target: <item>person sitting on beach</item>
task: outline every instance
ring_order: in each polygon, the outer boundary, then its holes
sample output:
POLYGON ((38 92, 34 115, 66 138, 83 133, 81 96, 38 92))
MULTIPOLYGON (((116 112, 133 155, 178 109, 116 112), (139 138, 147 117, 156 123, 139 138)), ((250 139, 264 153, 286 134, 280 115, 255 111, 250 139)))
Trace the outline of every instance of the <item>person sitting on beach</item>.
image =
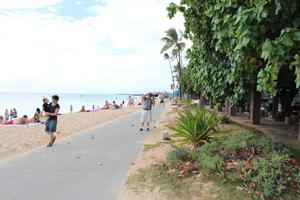
POLYGON ((105 104, 101 109, 103 110, 104 109, 110 109, 110 105, 108 101, 106 99, 105 104))
POLYGON ((130 106, 134 105, 134 99, 130 96, 129 95, 128 104, 130 106))
POLYGON ((36 111, 35 115, 36 113, 39 117, 40 119, 42 117, 42 113, 39 107, 38 109, 37 107, 36 111))
POLYGON ((29 121, 32 123, 41 123, 39 114, 37 113, 35 113, 34 117, 29 121))
POLYGON ((4 117, 2 116, 0 116, 0 125, 10 125, 14 124, 14 121, 12 120, 8 122, 6 122, 4 121, 4 117))
POLYGON ((31 120, 29 120, 27 115, 22 116, 24 117, 18 119, 16 122, 17 125, 25 125, 31 122, 29 121, 31 120))
POLYGON ((115 109, 119 109, 121 107, 117 104, 116 103, 114 100, 112 104, 111 103, 111 108, 115 110, 115 109))
POLYGON ((81 110, 78 112, 86 112, 85 106, 82 106, 81 110))

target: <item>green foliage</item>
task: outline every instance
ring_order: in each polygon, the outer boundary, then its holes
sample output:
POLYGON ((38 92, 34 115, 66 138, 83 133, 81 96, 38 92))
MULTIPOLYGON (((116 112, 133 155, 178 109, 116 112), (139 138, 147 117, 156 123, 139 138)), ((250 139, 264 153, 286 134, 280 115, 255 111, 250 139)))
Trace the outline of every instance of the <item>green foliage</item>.
POLYGON ((220 123, 225 124, 230 124, 231 122, 231 121, 228 116, 227 114, 224 114, 219 117, 220 123))
POLYGON ((216 129, 218 125, 219 121, 217 114, 214 112, 210 112, 203 109, 196 109, 193 111, 184 111, 178 114, 179 115, 176 119, 176 124, 173 126, 166 126, 172 130, 176 133, 170 136, 172 138, 177 138, 172 141, 181 144, 191 144, 197 146, 201 144, 206 143, 213 139, 217 136, 221 134, 227 133, 231 130, 221 131, 217 131, 216 129))
POLYGON ((297 185, 298 189, 300 189, 300 171, 299 173, 295 175, 295 181, 297 185))
POLYGON ((277 87, 276 82, 279 78, 279 72, 282 67, 289 67, 295 69, 297 87, 300 87, 300 59, 299 55, 300 51, 300 0, 217 0, 213 1, 199 0, 181 0, 179 4, 171 3, 167 9, 169 17, 172 18, 179 12, 183 13, 185 20, 185 31, 184 36, 192 41, 192 46, 188 52, 189 63, 180 82, 184 91, 202 93, 213 100, 216 103, 222 103, 225 99, 233 103, 239 102, 249 90, 256 88, 261 91, 265 91, 271 94, 275 94, 277 87))
POLYGON ((220 157, 216 155, 217 156, 213 156, 205 154, 200 154, 198 158, 198 162, 201 163, 201 166, 206 169, 207 169, 212 172, 221 172, 222 170, 223 165, 225 164, 224 160, 220 157))
POLYGON ((184 180, 179 176, 179 172, 175 171, 172 173, 165 173, 169 169, 165 165, 159 164, 155 164, 145 169, 140 170, 137 174, 132 175, 127 179, 126 184, 129 188, 137 192, 142 191, 146 188, 152 191, 156 188, 159 187, 161 191, 165 191, 170 199, 176 198, 175 197, 183 199, 189 199, 193 196, 194 192, 191 187, 193 180, 184 180))
POLYGON ((279 155, 275 153, 269 158, 262 158, 257 161, 244 175, 245 181, 250 184, 249 189, 252 190, 260 191, 262 196, 266 198, 271 198, 279 196, 283 193, 287 186, 292 182, 290 177, 285 177, 286 168, 290 159, 288 154, 279 155))
POLYGON ((191 152, 188 148, 184 147, 179 147, 175 146, 167 153, 166 160, 167 166, 172 168, 177 169, 179 164, 183 162, 189 161, 193 159, 192 158, 191 152))
POLYGON ((293 164, 291 159, 292 153, 281 144, 265 137, 260 137, 248 132, 232 136, 221 142, 215 142, 210 144, 206 144, 197 149, 198 154, 197 159, 198 163, 204 170, 208 170, 210 173, 218 176, 223 179, 237 183, 243 184, 255 196, 264 199, 275 199, 288 192, 292 185, 300 186, 300 177, 299 168, 293 164))

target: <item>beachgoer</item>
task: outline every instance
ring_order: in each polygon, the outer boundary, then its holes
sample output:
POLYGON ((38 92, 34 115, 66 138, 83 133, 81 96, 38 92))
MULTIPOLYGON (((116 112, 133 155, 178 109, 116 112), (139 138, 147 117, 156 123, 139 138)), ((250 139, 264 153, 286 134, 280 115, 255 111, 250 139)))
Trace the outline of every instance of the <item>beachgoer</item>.
POLYGON ((22 116, 24 117, 18 119, 16 122, 17 125, 25 125, 31 122, 29 121, 31 120, 29 120, 27 115, 22 116))
POLYGON ((106 99, 105 104, 101 109, 110 109, 110 105, 108 101, 106 99))
POLYGON ((160 98, 160 105, 163 104, 164 106, 164 100, 165 102, 164 98, 165 99, 164 95, 161 95, 160 98))
POLYGON ((40 119, 40 115, 36 112, 33 118, 31 119, 31 123, 41 123, 40 119))
POLYGON ((92 109, 95 110, 95 106, 93 104, 92 109))
POLYGON ((42 117, 42 113, 40 109, 41 108, 37 108, 35 114, 36 114, 40 117, 38 118, 42 117))
POLYGON ((4 117, 2 116, 0 116, 0 125, 10 125, 14 124, 14 121, 13 120, 6 122, 4 121, 4 117))
POLYGON ((5 119, 5 123, 6 122, 10 121, 9 117, 10 119, 10 116, 7 108, 4 115, 5 119))
POLYGON ((134 105, 134 99, 130 96, 129 95, 128 102, 129 107, 130 106, 134 105))
POLYGON ((114 109, 119 109, 121 107, 117 104, 116 103, 114 100, 112 104, 111 103, 111 108, 114 109))
POLYGON ((73 111, 73 107, 74 106, 70 105, 70 113, 74 112, 73 111))
POLYGON ((152 94, 149 93, 143 96, 142 97, 143 108, 141 118, 141 126, 140 131, 143 131, 143 129, 146 121, 147 125, 147 131, 150 131, 150 123, 152 119, 152 106, 156 105, 155 104, 155 101, 152 94))
POLYGON ((81 110, 78 112, 86 112, 85 107, 86 106, 82 106, 81 110))
POLYGON ((9 120, 12 120, 13 118, 13 110, 11 108, 10 112, 10 116, 9 120))
POLYGON ((17 112, 17 111, 14 107, 13 110, 13 118, 17 118, 18 117, 17 112))
POLYGON ((54 146, 53 145, 56 139, 56 136, 53 134, 56 132, 57 128, 57 116, 59 112, 60 108, 60 107, 59 103, 58 105, 59 97, 58 95, 53 95, 52 97, 52 101, 49 106, 48 111, 47 113, 46 111, 46 116, 48 116, 49 117, 48 122, 46 125, 46 126, 45 130, 50 137, 50 140, 47 146, 48 147, 54 146))

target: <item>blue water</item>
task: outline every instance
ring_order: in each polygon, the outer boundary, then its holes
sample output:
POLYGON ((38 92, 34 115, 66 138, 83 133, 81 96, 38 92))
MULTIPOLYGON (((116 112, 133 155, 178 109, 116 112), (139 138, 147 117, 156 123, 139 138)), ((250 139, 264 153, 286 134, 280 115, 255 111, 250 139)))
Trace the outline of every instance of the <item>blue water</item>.
MULTIPOLYGON (((73 105, 73 112, 76 112, 80 110, 83 105, 88 109, 92 109, 93 104, 96 108, 98 107, 102 107, 107 99, 110 103, 115 100, 118 105, 124 100, 127 105, 128 99, 128 95, 103 94, 58 94, 60 98, 59 103, 61 107, 60 113, 70 113, 70 105, 73 105)), ((18 116, 26 115, 30 116, 30 117, 34 115, 36 108, 42 108, 42 98, 47 96, 50 101, 53 94, 43 94, 37 93, 33 94, 15 93, 0 93, 0 115, 4 115, 5 109, 9 109, 16 108, 18 112, 18 116)), ((133 97, 137 99, 139 97, 133 97)))

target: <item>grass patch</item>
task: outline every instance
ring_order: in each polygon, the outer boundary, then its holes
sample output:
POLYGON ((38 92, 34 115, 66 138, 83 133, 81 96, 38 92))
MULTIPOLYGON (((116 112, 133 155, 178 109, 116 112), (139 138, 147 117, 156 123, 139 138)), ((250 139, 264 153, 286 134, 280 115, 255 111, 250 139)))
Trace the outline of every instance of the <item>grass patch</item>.
POLYGON ((196 180, 190 180, 179 178, 180 174, 177 172, 167 173, 168 168, 163 164, 155 164, 145 169, 140 170, 138 173, 128 177, 126 184, 126 186, 136 192, 141 192, 147 189, 152 191, 159 186, 160 191, 164 192, 170 199, 178 198, 179 199, 191 199, 197 192, 195 189, 194 191, 192 185, 196 180))
POLYGON ((160 146, 161 144, 159 141, 158 143, 152 144, 146 144, 144 145, 143 152, 146 152, 150 150, 160 146))

